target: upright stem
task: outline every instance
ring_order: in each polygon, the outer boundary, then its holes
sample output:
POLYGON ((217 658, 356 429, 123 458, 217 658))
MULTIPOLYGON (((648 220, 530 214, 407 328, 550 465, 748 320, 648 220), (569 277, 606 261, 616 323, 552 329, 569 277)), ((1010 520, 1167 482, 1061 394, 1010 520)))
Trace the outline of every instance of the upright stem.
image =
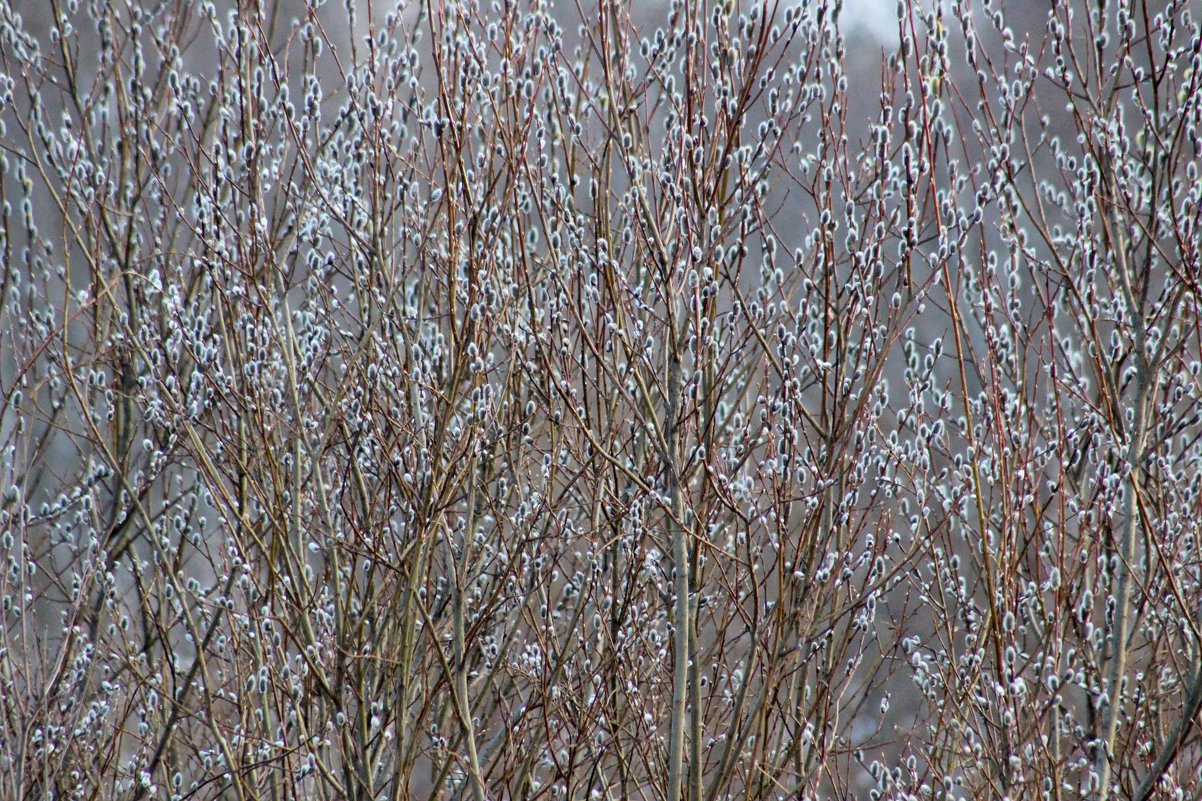
POLYGON ((674 569, 675 613, 673 647, 674 666, 669 753, 669 776, 668 801, 679 801, 682 797, 684 754, 684 739, 688 704, 690 636, 689 569, 689 546, 683 519, 684 513, 684 499, 678 470, 680 463, 679 408, 681 389, 681 366, 676 338, 672 336, 669 344, 667 386, 668 394, 665 429, 668 450, 667 481, 672 513, 668 522, 670 534, 674 569))
POLYGON ((463 599, 468 579, 467 572, 472 556, 472 545, 475 535, 476 518, 475 513, 478 465, 474 455, 469 466, 468 519, 461 544, 456 584, 453 632, 456 666, 456 691, 458 695, 461 719, 469 766, 469 777, 475 801, 485 801, 485 793, 468 690, 468 665, 465 641, 466 611, 463 599))
MULTIPOLYGON (((1097 770, 1101 784, 1098 801, 1108 801, 1112 781, 1114 748, 1122 705, 1122 683, 1127 670, 1128 649, 1127 644, 1133 611, 1130 604, 1133 591, 1131 571, 1136 559, 1136 545, 1138 533, 1139 471, 1145 455, 1144 446, 1148 425, 1151 370, 1147 328, 1132 281, 1133 272, 1123 234, 1124 221, 1116 211, 1104 220, 1110 225, 1106 235, 1113 247, 1118 264, 1118 279, 1122 294, 1133 314, 1135 375, 1132 382, 1134 419, 1124 456, 1127 473, 1124 483, 1123 516, 1118 564, 1115 571, 1116 605, 1112 627, 1108 641, 1111 655, 1101 752, 1096 757, 1097 770)), ((1114 174, 1109 174, 1109 186, 1113 197, 1120 197, 1114 174)))
POLYGON ((1101 784, 1099 799, 1105 801, 1109 797, 1112 774, 1112 757, 1122 705, 1122 682, 1126 673, 1128 652, 1126 644, 1131 624, 1131 599, 1133 588, 1131 570, 1136 558, 1136 545, 1138 530, 1139 465, 1143 459, 1143 442, 1147 427, 1146 376, 1145 357, 1141 354, 1136 356, 1139 363, 1135 380, 1135 423, 1126 454, 1128 476, 1124 484, 1123 517, 1119 556, 1115 578, 1117 586, 1113 628, 1110 639, 1111 659, 1108 680, 1108 703, 1105 710, 1103 744, 1097 759, 1101 784))

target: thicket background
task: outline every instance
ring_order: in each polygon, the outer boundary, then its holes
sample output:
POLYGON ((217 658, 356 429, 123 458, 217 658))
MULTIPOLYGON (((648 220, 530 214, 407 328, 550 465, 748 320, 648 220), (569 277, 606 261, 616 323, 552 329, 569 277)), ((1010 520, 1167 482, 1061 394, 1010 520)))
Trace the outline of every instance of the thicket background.
POLYGON ((334 1, 0 0, 0 797, 11 799, 988 799, 1199 799, 1202 687, 1202 333, 1199 317, 1202 115, 1202 8, 1184 0, 901 2, 875 16, 885 42, 843 26, 838 2, 334 1))

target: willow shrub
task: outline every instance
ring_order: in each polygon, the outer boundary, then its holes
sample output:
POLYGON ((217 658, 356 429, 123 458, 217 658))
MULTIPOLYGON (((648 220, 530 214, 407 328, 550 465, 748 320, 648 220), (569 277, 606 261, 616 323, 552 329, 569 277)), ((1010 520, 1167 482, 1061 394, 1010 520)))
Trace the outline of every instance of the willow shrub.
POLYGON ((840 3, 436 1, 426 3, 145 0, 0 0, 0 796, 12 799, 783 799, 1193 799, 1202 762, 1202 427, 1201 216, 1202 28, 1191 0, 1060 0, 1035 10, 1016 0, 897 5, 896 38, 882 45, 840 25, 840 3))

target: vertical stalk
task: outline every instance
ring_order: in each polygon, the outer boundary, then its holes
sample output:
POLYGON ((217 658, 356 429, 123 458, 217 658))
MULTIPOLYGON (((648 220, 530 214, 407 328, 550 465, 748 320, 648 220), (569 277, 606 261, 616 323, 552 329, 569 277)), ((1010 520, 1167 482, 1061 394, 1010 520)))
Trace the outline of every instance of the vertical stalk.
POLYGON ((1129 475, 1124 483, 1123 512, 1124 516, 1116 574, 1117 592, 1111 643, 1112 655, 1108 677, 1108 702, 1104 716, 1104 736, 1098 760, 1101 785, 1099 795, 1100 801, 1105 801, 1109 797, 1113 761, 1112 757, 1122 705, 1121 683, 1126 673, 1128 650, 1126 645, 1131 621, 1132 576, 1131 569, 1136 557, 1135 546, 1138 533, 1138 467, 1142 459, 1142 442, 1147 425, 1146 378, 1141 355, 1136 384, 1136 423, 1126 455, 1129 475))
POLYGON ((684 757, 684 739, 688 705, 690 638, 690 603, 689 546, 684 521, 684 499, 679 476, 680 453, 679 412, 682 372, 677 339, 673 335, 668 342, 667 399, 665 434, 667 449, 667 486, 671 507, 671 515, 668 523, 674 569, 674 612, 673 649, 674 666, 669 749, 669 774, 668 801, 679 801, 682 797, 684 757))
MULTIPOLYGON (((1151 366, 1149 358, 1147 325, 1132 281, 1133 271, 1128 254, 1129 243, 1122 236, 1124 221, 1116 210, 1103 219, 1108 225, 1104 230, 1115 251, 1118 264, 1118 278, 1122 294, 1133 316, 1135 374, 1132 381, 1134 420, 1124 456, 1127 474, 1123 489, 1123 516, 1118 562, 1115 574, 1116 600, 1113 624, 1109 636, 1110 660, 1101 752, 1095 757, 1100 782, 1098 801, 1108 801, 1113 773, 1113 755, 1122 703, 1122 684, 1127 668, 1128 649, 1126 643, 1131 625, 1133 588, 1131 572, 1136 559, 1136 544, 1139 531, 1139 470, 1145 455, 1144 446, 1148 425, 1151 366)), ((1114 198, 1120 197, 1118 185, 1112 172, 1107 168, 1109 190, 1114 198)), ((1118 401, 1121 387, 1116 387, 1115 396, 1118 401)))
POLYGON ((453 612, 453 638, 455 673, 455 692, 457 696, 460 720, 469 763, 469 779, 475 801, 485 801, 485 795, 468 691, 468 667, 465 641, 466 621, 466 612, 463 600, 468 569, 472 555, 471 547, 475 526, 477 460, 473 456, 468 467, 469 482, 468 501, 468 520, 464 530, 456 570, 453 612))

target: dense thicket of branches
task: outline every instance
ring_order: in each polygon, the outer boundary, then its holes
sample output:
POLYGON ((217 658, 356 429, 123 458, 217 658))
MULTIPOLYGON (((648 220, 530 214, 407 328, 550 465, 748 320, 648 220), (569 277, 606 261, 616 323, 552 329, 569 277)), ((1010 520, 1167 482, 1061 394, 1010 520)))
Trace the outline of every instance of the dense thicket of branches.
POLYGON ((896 39, 883 46, 843 33, 838 2, 404 2, 0 0, 0 797, 11 799, 781 799, 1196 799, 1202 759, 1202 331, 1199 314, 1202 117, 1202 16, 1193 0, 1059 0, 1035 13, 1016 0, 897 5, 896 39))

